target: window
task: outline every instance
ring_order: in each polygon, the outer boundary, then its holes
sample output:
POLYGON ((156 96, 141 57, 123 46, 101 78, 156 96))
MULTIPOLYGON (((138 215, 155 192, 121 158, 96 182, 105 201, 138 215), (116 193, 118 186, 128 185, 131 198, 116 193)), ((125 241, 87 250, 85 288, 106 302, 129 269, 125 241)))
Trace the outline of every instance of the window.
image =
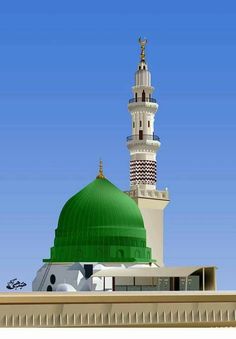
POLYGON ((145 102, 145 91, 143 89, 142 96, 142 102, 145 102))
POLYGON ((85 273, 84 275, 87 280, 93 273, 93 265, 91 264, 84 264, 84 269, 85 273))
POLYGON ((52 291, 52 286, 50 285, 47 286, 47 291, 52 291))
POLYGON ((51 284, 55 284, 56 280, 56 278, 54 274, 53 273, 50 277, 50 280, 51 284))
POLYGON ((133 122, 133 128, 135 128, 135 122, 133 122))
POLYGON ((123 249, 119 249, 119 251, 118 249, 116 254, 117 258, 120 258, 118 259, 123 258, 124 258, 124 250, 123 249))
POLYGON ((140 121, 140 127, 142 127, 142 121, 140 121))
POLYGON ((150 127, 150 121, 148 121, 148 127, 150 127))

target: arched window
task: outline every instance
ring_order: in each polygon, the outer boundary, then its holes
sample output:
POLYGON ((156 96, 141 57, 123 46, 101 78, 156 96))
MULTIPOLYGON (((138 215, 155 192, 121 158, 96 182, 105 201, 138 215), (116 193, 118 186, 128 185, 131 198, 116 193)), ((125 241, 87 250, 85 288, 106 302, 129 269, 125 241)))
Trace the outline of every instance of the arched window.
POLYGON ((52 291, 52 286, 50 285, 47 286, 47 291, 52 291))
POLYGON ((133 128, 135 128, 135 122, 133 122, 133 128))
POLYGON ((119 259, 124 258, 124 250, 120 249, 118 250, 117 251, 117 258, 121 258, 119 259))
POLYGON ((51 284, 55 284, 56 280, 56 278, 54 274, 53 273, 50 277, 50 280, 51 284))
POLYGON ((142 96, 142 101, 145 102, 145 91, 143 89, 142 96))
POLYGON ((148 121, 148 127, 150 127, 150 121, 148 121))
POLYGON ((135 93, 135 100, 137 103, 137 93, 135 93))

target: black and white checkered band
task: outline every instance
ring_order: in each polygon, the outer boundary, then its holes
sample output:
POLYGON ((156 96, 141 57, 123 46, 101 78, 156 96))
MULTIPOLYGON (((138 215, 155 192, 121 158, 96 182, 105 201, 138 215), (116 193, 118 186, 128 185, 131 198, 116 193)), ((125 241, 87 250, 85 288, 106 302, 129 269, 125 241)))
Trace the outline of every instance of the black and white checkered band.
POLYGON ((156 161, 146 160, 131 160, 130 163, 130 181, 131 185, 142 184, 156 185, 156 161))

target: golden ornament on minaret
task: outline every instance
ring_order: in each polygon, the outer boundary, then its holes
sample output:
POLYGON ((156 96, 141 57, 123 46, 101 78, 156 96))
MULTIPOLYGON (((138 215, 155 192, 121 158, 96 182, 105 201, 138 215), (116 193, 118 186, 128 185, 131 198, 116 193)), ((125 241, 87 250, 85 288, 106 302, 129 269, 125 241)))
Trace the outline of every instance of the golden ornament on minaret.
POLYGON ((145 63, 145 47, 147 43, 147 39, 143 39, 143 41, 140 36, 139 41, 139 43, 141 47, 140 61, 145 63))
POLYGON ((103 173, 103 163, 101 159, 100 158, 99 165, 99 173, 96 178, 99 179, 105 179, 105 177, 103 173))

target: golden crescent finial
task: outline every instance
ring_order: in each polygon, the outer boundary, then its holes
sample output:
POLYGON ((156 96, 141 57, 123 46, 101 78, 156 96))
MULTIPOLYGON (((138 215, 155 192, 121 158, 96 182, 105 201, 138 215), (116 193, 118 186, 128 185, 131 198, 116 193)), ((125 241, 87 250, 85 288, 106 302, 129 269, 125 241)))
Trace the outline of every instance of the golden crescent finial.
POLYGON ((146 38, 142 40, 140 36, 139 39, 140 40, 138 40, 141 47, 140 60, 140 61, 145 63, 145 47, 147 43, 147 39, 146 38))
POLYGON ((96 178, 99 179, 104 179, 105 177, 103 173, 103 163, 101 159, 100 158, 99 165, 99 173, 96 178))

